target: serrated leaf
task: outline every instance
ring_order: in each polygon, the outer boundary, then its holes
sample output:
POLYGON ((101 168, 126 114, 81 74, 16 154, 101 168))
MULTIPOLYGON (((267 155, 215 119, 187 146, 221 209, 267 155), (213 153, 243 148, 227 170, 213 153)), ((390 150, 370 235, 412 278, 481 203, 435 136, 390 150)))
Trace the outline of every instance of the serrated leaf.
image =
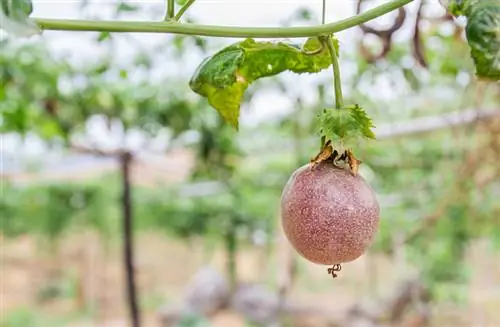
MULTIPOLYGON (((257 42, 251 38, 246 40, 227 47, 218 52, 211 57, 205 59, 198 67, 190 81, 190 86, 193 91, 207 98, 209 102, 222 116, 228 122, 238 129, 240 105, 245 91, 251 83, 260 78, 273 76, 285 71, 291 71, 297 73, 314 73, 330 67, 331 61, 326 48, 314 54, 308 54, 297 46, 280 42, 276 43, 270 42, 257 42)), ((304 48, 308 53, 320 49, 320 44, 316 37, 306 41, 304 48)))
POLYGON ((318 116, 319 131, 321 136, 333 143, 336 148, 343 147, 349 142, 361 139, 376 139, 375 135, 372 130, 374 126, 371 118, 367 114, 364 109, 357 105, 353 105, 338 109, 326 109, 318 116))
POLYGON ((471 51, 471 55, 476 68, 476 74, 479 78, 496 81, 500 80, 500 0, 483 0, 471 3, 468 10, 467 15, 468 19, 466 29, 466 35, 471 51))
POLYGON ((4 30, 8 33, 20 37, 26 37, 41 33, 41 31, 38 27, 29 17, 33 10, 33 8, 31 0, 0 0, 0 29, 4 30))
POLYGON ((357 123, 363 137, 371 139, 376 139, 375 135, 371 129, 376 126, 373 125, 372 119, 367 115, 366 111, 357 105, 352 105, 345 108, 350 111, 351 116, 357 123))

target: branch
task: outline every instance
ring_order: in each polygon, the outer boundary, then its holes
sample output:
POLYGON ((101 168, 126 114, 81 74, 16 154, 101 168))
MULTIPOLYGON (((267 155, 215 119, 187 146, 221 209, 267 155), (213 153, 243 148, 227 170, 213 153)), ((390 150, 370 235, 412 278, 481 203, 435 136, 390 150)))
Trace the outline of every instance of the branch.
MULTIPOLYGON (((378 141, 399 137, 414 136, 433 132, 455 127, 460 127, 482 121, 489 118, 500 116, 500 108, 494 109, 480 109, 472 108, 458 111, 451 113, 436 115, 420 118, 412 119, 405 122, 395 123, 389 123, 377 125, 374 132, 378 141)), ((259 150, 261 154, 279 151, 288 151, 293 148, 293 144, 285 140, 275 142, 271 145, 265 151, 248 146, 245 148, 245 152, 252 153, 259 150)), ((317 137, 306 140, 311 143, 316 142, 317 137)))
POLYGON ((358 15, 352 17, 328 24, 305 27, 274 27, 270 28, 262 27, 240 27, 208 25, 192 24, 172 22, 148 22, 126 21, 100 21, 51 19, 33 18, 38 25, 41 30, 95 31, 122 32, 149 33, 164 33, 220 37, 245 37, 262 38, 288 38, 311 37, 335 33, 350 28, 377 18, 403 6, 414 0, 393 0, 358 15))
POLYGON ((179 21, 182 16, 187 10, 196 0, 188 0, 179 10, 175 16, 174 19, 175 21, 179 21))
POLYGON ((116 157, 121 156, 126 152, 123 150, 114 150, 106 151, 96 148, 83 146, 83 145, 74 144, 70 144, 70 149, 76 152, 104 157, 116 157))
POLYGON ((464 111, 458 111, 451 113, 414 119, 407 122, 395 123, 383 125, 375 129, 375 133, 378 140, 410 135, 417 135, 453 127, 466 125, 489 118, 500 115, 500 109, 486 110, 488 109, 468 109, 464 111))

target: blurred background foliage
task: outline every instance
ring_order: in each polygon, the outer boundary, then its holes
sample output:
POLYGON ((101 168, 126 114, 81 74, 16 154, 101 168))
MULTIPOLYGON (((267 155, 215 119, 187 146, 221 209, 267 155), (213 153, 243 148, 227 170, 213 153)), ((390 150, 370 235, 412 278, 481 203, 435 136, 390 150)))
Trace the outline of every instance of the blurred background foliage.
MULTIPOLYGON (((420 34, 395 37, 387 54, 375 61, 368 53, 380 51, 380 43, 372 35, 356 34, 358 44, 341 47, 345 103, 361 103, 374 119, 379 140, 358 145, 362 174, 377 192, 382 209, 380 232, 368 254, 357 264, 346 264, 340 278, 333 282, 317 271, 324 271, 281 248, 278 206, 282 188, 293 170, 306 163, 318 151, 319 141, 315 134, 315 117, 320 109, 333 103, 330 72, 312 78, 288 74, 258 82, 249 90, 243 110, 244 123, 239 133, 222 123, 215 110, 189 90, 186 76, 158 73, 165 58, 181 65, 186 58, 206 56, 220 46, 220 41, 195 37, 170 36, 153 50, 138 43, 134 37, 99 33, 92 41, 106 48, 105 55, 79 65, 66 58, 55 56, 42 39, 16 43, 7 38, 0 40, 0 125, 3 141, 2 156, 8 168, 2 172, 2 195, 0 199, 0 236, 5 246, 2 255, 3 284, 15 280, 21 270, 30 282, 3 289, 2 326, 74 326, 78 323, 103 326, 110 319, 125 319, 122 290, 111 300, 95 289, 107 289, 107 270, 121 270, 117 248, 121 241, 121 176, 114 169, 89 173, 81 172, 77 161, 83 158, 117 167, 117 152, 132 152, 132 195, 140 302, 146 326, 157 326, 159 305, 180 302, 189 279, 203 264, 219 268, 234 292, 242 282, 256 282, 294 302, 316 304, 328 311, 338 291, 344 297, 346 310, 357 305, 367 296, 377 301, 403 289, 398 282, 416 279, 427 294, 415 306, 422 325, 471 326, 480 315, 484 326, 500 325, 500 316, 488 308, 499 305, 500 191, 500 90, 498 85, 475 82, 462 25, 439 13, 420 16, 420 34), (287 99, 292 108, 252 123, 252 103, 259 94, 271 94, 287 99), (118 42, 129 42, 137 54, 124 63, 112 59, 118 42), (36 162, 22 151, 32 142, 40 151, 36 162), (25 243, 34 242, 28 255, 23 252, 25 243), (152 182, 149 175, 158 170, 160 178, 152 182), (305 79, 306 92, 301 92, 300 79, 305 79), (479 245, 480 261, 472 255, 479 245), (484 281, 472 289, 478 278, 484 281), (171 163, 176 157, 189 158, 171 163), (415 47, 423 48, 416 56, 415 47)), ((237 326, 236 320, 210 322, 200 316, 183 315, 178 326, 237 326)), ((291 16, 283 25, 307 23, 319 18, 305 7, 291 16)), ((120 2, 112 15, 117 19, 148 9, 138 5, 120 2)), ((246 324, 269 325, 241 309, 246 324)), ((284 318, 283 323, 292 326, 307 325, 305 321, 284 318)), ((400 326, 416 326, 405 320, 390 318, 389 323, 400 326)), ((273 110, 272 96, 263 110, 273 110)), ((113 287, 124 288, 111 277, 113 287)))

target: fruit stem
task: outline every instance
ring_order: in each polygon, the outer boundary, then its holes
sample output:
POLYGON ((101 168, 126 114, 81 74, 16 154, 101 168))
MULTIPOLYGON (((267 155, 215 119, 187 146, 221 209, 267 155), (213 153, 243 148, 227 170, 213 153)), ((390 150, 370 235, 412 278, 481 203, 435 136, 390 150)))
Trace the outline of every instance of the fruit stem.
POLYGON ((334 46, 333 39, 332 35, 330 35, 324 40, 329 51, 332 61, 332 65, 334 77, 335 104, 335 109, 339 109, 343 107, 343 99, 341 83, 340 68, 338 58, 338 53, 334 46))

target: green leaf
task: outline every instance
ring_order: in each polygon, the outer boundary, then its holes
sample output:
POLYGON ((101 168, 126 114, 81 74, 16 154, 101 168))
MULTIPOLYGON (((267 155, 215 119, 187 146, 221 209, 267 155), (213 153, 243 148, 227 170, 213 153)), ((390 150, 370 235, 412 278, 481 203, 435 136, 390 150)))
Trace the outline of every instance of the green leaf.
POLYGON ((124 69, 120 69, 119 74, 122 79, 127 79, 128 77, 128 71, 124 69))
POLYGON ((320 50, 320 44, 317 38, 307 39, 304 45, 303 50, 296 46, 280 42, 276 43, 270 42, 260 42, 250 39, 228 46, 202 62, 195 72, 189 83, 193 91, 207 98, 209 102, 221 115, 225 120, 238 129, 240 105, 245 91, 251 83, 260 78, 273 76, 285 71, 291 71, 295 73, 315 73, 330 67, 331 61, 326 48, 314 54, 305 53, 320 50))
POLYGON ((496 81, 500 80, 500 0, 484 0, 478 1, 471 4, 468 10, 467 15, 468 20, 466 28, 466 35, 471 51, 471 55, 475 65, 477 77, 488 80, 496 81))
POLYGON ((127 3, 121 2, 118 6, 116 10, 118 13, 123 12, 134 12, 138 10, 138 7, 127 3))
POLYGON ((13 35, 21 37, 26 37, 42 33, 38 27, 29 17, 33 10, 33 8, 31 0, 0 0, 0 28, 13 35))
POLYGON ((28 16, 32 13, 33 9, 32 5, 31 0, 2 0, 1 4, 1 8, 6 15, 14 19, 22 19, 28 16))
POLYGON ((97 39, 97 42, 101 42, 111 38, 111 33, 107 31, 102 31, 104 32, 100 32, 97 39))
POLYGON ((371 118, 367 114, 364 109, 357 105, 352 105, 339 109, 326 109, 318 116, 319 131, 321 136, 326 138, 326 140, 331 140, 334 145, 338 148, 343 148, 346 143, 360 139, 375 139, 375 135, 372 130, 374 126, 371 118))
POLYGON ((446 2, 445 7, 452 15, 457 16, 461 16, 465 15, 468 10, 471 1, 467 0, 450 0, 449 2, 447 1, 443 1, 446 2))

